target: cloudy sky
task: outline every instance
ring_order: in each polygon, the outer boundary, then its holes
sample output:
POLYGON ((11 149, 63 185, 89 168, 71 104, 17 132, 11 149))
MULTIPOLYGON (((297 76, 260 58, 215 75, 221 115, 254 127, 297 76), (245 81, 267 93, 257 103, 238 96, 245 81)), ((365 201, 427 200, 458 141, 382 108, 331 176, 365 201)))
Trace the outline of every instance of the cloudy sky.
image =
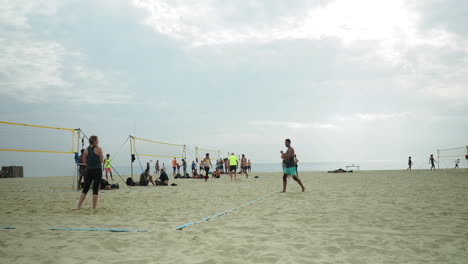
MULTIPOLYGON (((409 155, 424 161, 439 148, 468 145, 468 17, 468 2, 460 0, 414 0, 410 1, 346 0, 245 0, 233 1, 211 0, 16 0, 0 0, 0 120, 23 123, 83 129, 86 133, 99 135, 105 152, 115 153, 129 134, 157 140, 245 153, 256 162, 278 162, 278 151, 284 148, 284 138, 291 138, 302 161, 402 161, 403 167, 409 155)), ((3 164, 22 157, 16 154, 0 153, 3 164)))

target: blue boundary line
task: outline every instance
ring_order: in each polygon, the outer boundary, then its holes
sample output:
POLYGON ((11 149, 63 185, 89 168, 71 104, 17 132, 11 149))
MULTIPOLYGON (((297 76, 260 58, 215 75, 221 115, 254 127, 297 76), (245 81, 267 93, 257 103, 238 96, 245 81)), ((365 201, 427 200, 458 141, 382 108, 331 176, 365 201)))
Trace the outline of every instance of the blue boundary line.
POLYGON ((241 206, 225 211, 221 213, 216 214, 212 216, 204 218, 198 221, 194 222, 187 223, 179 226, 174 229, 179 230, 181 230, 186 227, 193 225, 198 224, 202 222, 211 220, 212 219, 229 213, 247 206, 262 200, 274 194, 275 193, 272 193, 265 196, 259 198, 255 200, 249 202, 241 206))
MULTIPOLYGON (((120 232, 149 232, 146 230, 137 230, 117 229, 110 229, 90 228, 36 228, 39 229, 49 230, 72 231, 101 231, 120 232)), ((7 226, 0 226, 0 229, 20 229, 22 228, 7 226)))

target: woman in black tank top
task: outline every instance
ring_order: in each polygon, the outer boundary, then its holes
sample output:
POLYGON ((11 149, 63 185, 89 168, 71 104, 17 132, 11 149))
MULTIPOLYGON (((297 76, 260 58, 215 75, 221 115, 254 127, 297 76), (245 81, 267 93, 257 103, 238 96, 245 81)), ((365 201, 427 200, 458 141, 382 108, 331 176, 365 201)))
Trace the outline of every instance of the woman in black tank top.
POLYGON ((102 149, 98 145, 99 142, 97 136, 91 136, 89 139, 90 146, 87 148, 83 154, 83 160, 87 167, 87 173, 85 177, 84 186, 82 193, 79 200, 78 205, 74 210, 78 210, 81 209, 82 204, 84 201, 92 183, 93 185, 93 209, 95 209, 97 204, 98 197, 98 193, 102 176, 102 166, 103 160, 102 149))

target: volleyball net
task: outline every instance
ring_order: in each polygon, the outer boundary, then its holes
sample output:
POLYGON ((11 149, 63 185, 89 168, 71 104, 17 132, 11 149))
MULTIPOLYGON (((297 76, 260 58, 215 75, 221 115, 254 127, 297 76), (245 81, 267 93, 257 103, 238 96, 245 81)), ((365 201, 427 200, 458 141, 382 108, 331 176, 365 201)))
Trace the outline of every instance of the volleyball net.
POLYGON ((143 157, 166 158, 186 158, 186 145, 163 142, 130 136, 130 146, 132 154, 139 155, 137 156, 143 157))
POLYGON ((79 145, 79 130, 67 128, 52 127, 46 126, 25 124, 0 121, 0 151, 29 152, 74 154, 77 150, 79 145))
POLYGON ((195 155, 196 159, 201 160, 203 160, 206 156, 208 153, 211 160, 217 160, 221 158, 221 152, 220 150, 204 149, 206 148, 195 147, 195 155))
POLYGON ((146 139, 133 136, 130 136, 130 143, 131 163, 132 167, 131 172, 133 178, 133 162, 136 160, 140 166, 141 170, 145 169, 148 162, 152 168, 156 160, 160 160, 161 164, 165 163, 169 164, 170 160, 174 158, 182 159, 186 159, 186 146, 182 144, 177 144, 146 139))
POLYGON ((459 147, 443 149, 438 149, 437 151, 438 167, 441 168, 454 168, 457 163, 459 167, 467 167, 464 165, 468 163, 468 146, 462 146, 464 147, 459 147))

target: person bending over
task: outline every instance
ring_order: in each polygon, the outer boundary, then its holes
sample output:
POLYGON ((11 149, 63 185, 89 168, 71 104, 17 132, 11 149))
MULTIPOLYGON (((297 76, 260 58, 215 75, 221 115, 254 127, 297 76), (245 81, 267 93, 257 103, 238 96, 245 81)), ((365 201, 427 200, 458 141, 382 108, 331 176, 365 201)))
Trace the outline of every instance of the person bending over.
POLYGON ((213 173, 212 172, 213 178, 220 178, 221 172, 218 167, 217 169, 216 167, 216 169, 213 173))

